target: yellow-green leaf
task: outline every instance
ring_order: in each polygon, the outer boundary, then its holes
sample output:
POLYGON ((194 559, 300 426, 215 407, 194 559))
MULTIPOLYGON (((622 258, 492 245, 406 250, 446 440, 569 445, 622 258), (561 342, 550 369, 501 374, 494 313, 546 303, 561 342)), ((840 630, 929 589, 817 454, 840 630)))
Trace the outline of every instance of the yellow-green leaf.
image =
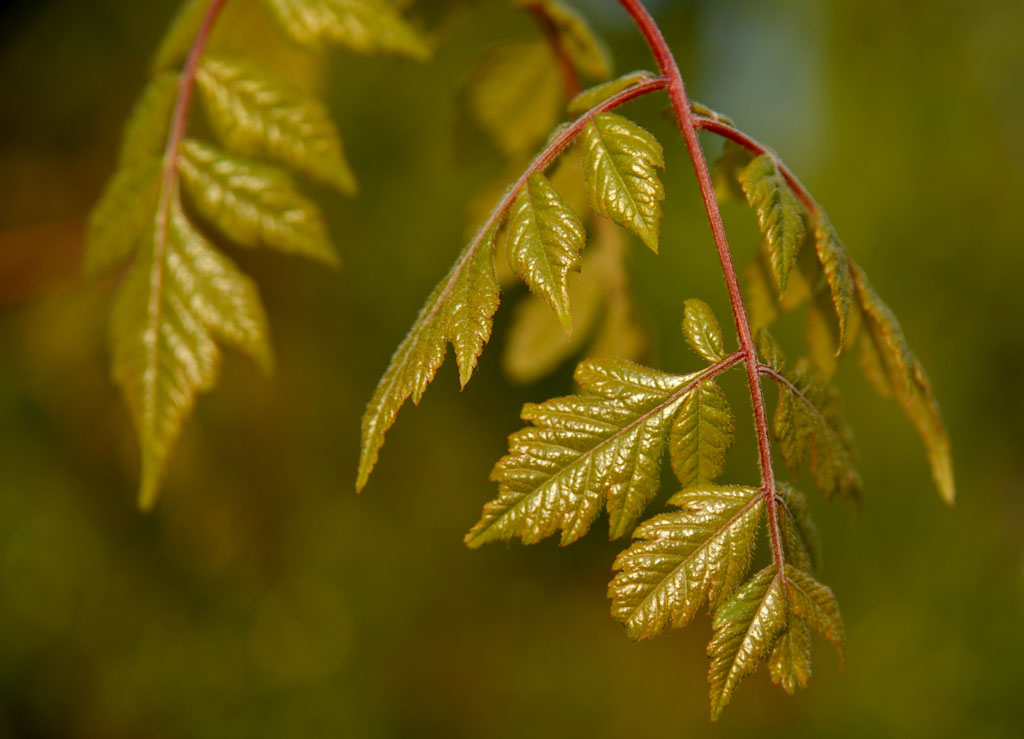
POLYGON ((84 271, 90 275, 102 274, 122 265, 127 261, 152 228, 152 220, 159 196, 162 168, 162 161, 154 156, 127 165, 118 171, 109 181, 89 216, 84 259, 84 271))
POLYGON ((513 42, 494 47, 483 57, 463 89, 462 98, 472 119, 510 159, 528 155, 537 144, 545 138, 559 119, 563 94, 554 59, 548 46, 543 40, 535 39, 523 42, 513 42))
MULTIPOLYGON (((696 101, 691 100, 691 110, 697 115, 717 121, 722 122, 730 126, 735 126, 734 121, 729 117, 717 112, 705 105, 696 101)), ((729 143, 732 143, 731 140, 725 140, 729 143)))
POLYGON ((177 199, 171 200, 164 218, 157 216, 146 244, 139 250, 132 267, 115 296, 110 327, 114 376, 124 392, 140 440, 142 465, 139 505, 146 510, 155 503, 166 461, 193 406, 196 393, 209 390, 215 382, 219 361, 216 337, 247 352, 269 371, 271 360, 265 316, 254 284, 195 230, 185 216, 177 199))
POLYGON ((355 179, 344 156, 340 137, 322 102, 288 86, 265 71, 245 62, 209 53, 204 57, 197 74, 200 96, 212 128, 228 150, 244 156, 270 158, 300 170, 316 180, 333 186, 348 195, 356 191, 355 179))
POLYGON ((805 320, 804 334, 809 356, 826 380, 832 377, 837 369, 839 360, 838 326, 826 292, 821 292, 808 304, 805 320))
POLYGON ((151 64, 151 73, 157 73, 181 67, 192 46, 211 4, 211 0, 185 0, 179 9, 169 28, 160 44, 151 64))
POLYGON ((844 658, 845 634, 837 602, 833 593, 829 588, 818 583, 809 573, 787 564, 786 569, 786 588, 793 614, 833 644, 839 653, 840 658, 844 658))
POLYGON ((498 306, 500 292, 493 264, 495 231, 493 227, 478 235, 464 250, 452 268, 435 289, 420 312, 408 335, 399 346, 373 395, 363 416, 361 452, 356 487, 360 490, 364 487, 376 462, 387 431, 393 424, 401 406, 410 396, 416 405, 445 358, 449 341, 454 346, 461 384, 465 386, 474 371, 478 357, 491 332, 492 317, 498 306))
POLYGON ((795 263, 805 237, 804 212, 802 205, 785 180, 774 157, 765 153, 753 159, 738 175, 739 181, 750 205, 755 209, 762 234, 770 255, 772 271, 781 292, 785 292, 790 271, 795 263))
POLYGON ((924 443, 933 478, 940 494, 946 502, 952 504, 955 498, 955 485, 950 440, 942 419, 940 410, 923 367, 907 344, 902 328, 890 309, 875 292, 861 269, 854 265, 853 272, 857 299, 864 317, 864 331, 871 344, 866 351, 870 352, 868 377, 879 384, 883 377, 870 374, 875 369, 869 366, 877 362, 876 368, 884 368, 892 393, 924 443))
POLYGON ((519 276, 526 281, 531 290, 549 304, 567 333, 571 331, 572 325, 567 280, 570 270, 579 271, 580 253, 585 244, 586 233, 579 215, 563 201, 557 192, 543 175, 534 172, 519 190, 509 215, 507 228, 509 261, 519 276))
POLYGON ((680 507, 681 512, 657 516, 641 524, 633 534, 634 543, 616 558, 614 567, 618 572, 609 586, 613 617, 625 624, 633 639, 652 638, 667 628, 679 628, 689 623, 707 599, 712 607, 731 594, 747 570, 764 509, 764 498, 755 487, 701 485, 674 495, 669 502, 680 507))
POLYGON ((731 698, 739 682, 754 671, 769 655, 779 635, 786 629, 789 619, 789 610, 783 578, 778 567, 772 564, 758 573, 745 583, 715 611, 713 620, 714 634, 708 646, 708 655, 711 659, 709 674, 712 720, 716 720, 731 698))
POLYGON ((810 572, 820 565, 820 541, 817 529, 810 516, 809 508, 804 494, 791 485, 780 483, 777 487, 777 498, 782 504, 779 508, 779 522, 786 559, 798 567, 810 572))
POLYGON ((601 80, 609 78, 612 72, 612 63, 608 49, 592 30, 582 15, 558 0, 517 0, 521 6, 535 8, 552 22, 561 44, 573 65, 584 76, 592 79, 601 80))
POLYGON ((622 91, 653 78, 653 73, 645 70, 640 70, 625 74, 613 80, 591 87, 580 92, 568 103, 567 110, 571 115, 580 115, 622 91))
POLYGON ((490 541, 520 537, 525 544, 534 543, 561 529, 563 546, 583 537, 607 500, 611 539, 626 533, 657 491, 665 438, 673 415, 686 392, 700 379, 698 375, 670 375, 621 360, 587 360, 578 366, 575 377, 582 394, 525 405, 521 417, 532 424, 509 437, 509 453, 496 464, 491 478, 499 484, 499 496, 485 506, 481 519, 466 536, 466 543, 474 548, 490 541))
POLYGON ((789 695, 793 695, 797 688, 806 688, 811 672, 811 637, 809 628, 803 620, 791 614, 789 625, 776 642, 768 659, 768 664, 773 682, 778 685, 789 695))
POLYGON ((636 235, 651 249, 657 253, 664 189, 656 169, 664 167, 663 148, 650 133, 620 115, 605 112, 596 116, 586 125, 582 138, 584 157, 584 175, 592 205, 599 214, 606 216, 636 235))
POLYGON ((296 42, 308 48, 317 49, 323 44, 341 44, 358 53, 394 53, 422 62, 430 57, 430 48, 388 0, 263 0, 264 4, 287 34, 296 42))
POLYGON ((824 271, 829 287, 838 322, 838 346, 842 349, 845 345, 849 312, 853 302, 854 286, 851 274, 851 264, 845 249, 827 215, 819 208, 815 217, 815 242, 818 259, 824 271))
POLYGON ((755 338, 758 353, 762 361, 769 367, 779 373, 783 370, 785 363, 785 357, 781 348, 777 341, 767 328, 762 328, 757 330, 755 338))
POLYGON ((703 300, 692 298, 684 301, 684 318, 682 326, 683 333, 691 347, 701 356, 709 362, 717 362, 725 358, 722 333, 720 326, 711 308, 703 300))
POLYGON ((135 105, 123 131, 118 165, 122 168, 134 166, 144 160, 162 156, 166 146, 170 125, 170 121, 177 97, 180 75, 176 72, 165 72, 153 78, 144 89, 135 105))
POLYGON ((263 246, 316 259, 332 265, 339 261, 330 245, 324 223, 316 205, 300 194, 289 176, 279 169, 229 154, 211 145, 194 140, 186 140, 182 145, 179 169, 186 192, 199 214, 235 244, 252 247, 263 246))
POLYGON ((699 484, 713 482, 721 475, 724 469, 726 455, 733 442, 734 431, 733 418, 725 394, 711 379, 695 387, 686 394, 672 425, 670 436, 670 457, 674 472, 684 488, 699 484))
POLYGON ((746 197, 739 183, 739 174, 751 163, 752 155, 747 149, 729 140, 724 140, 721 155, 715 161, 713 171, 713 181, 716 197, 720 203, 733 202, 744 203, 746 197))

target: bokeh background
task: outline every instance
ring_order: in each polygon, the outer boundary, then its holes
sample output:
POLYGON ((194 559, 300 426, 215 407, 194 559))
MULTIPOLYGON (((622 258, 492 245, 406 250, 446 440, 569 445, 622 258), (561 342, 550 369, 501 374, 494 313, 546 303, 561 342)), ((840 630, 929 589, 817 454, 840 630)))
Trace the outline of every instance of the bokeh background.
MULTIPOLYGON (((345 264, 337 273, 271 253, 234 254, 262 286, 279 365, 271 378, 229 352, 218 389, 198 402, 155 513, 140 516, 133 504, 138 458, 128 416, 109 378, 104 326, 112 285, 79 278, 82 224, 114 162, 119 130, 144 79, 149 56, 173 11, 173 0, 29 0, 0 6, 0 737, 211 738, 243 737, 842 736, 1017 737, 1024 731, 1024 368, 1024 2, 684 0, 654 4, 695 98, 729 115, 780 153, 827 208, 849 249, 896 312, 930 373, 953 438, 960 500, 950 509, 934 493, 919 442, 893 405, 873 396, 850 363, 838 375, 861 451, 867 494, 861 510, 811 496, 825 548, 823 577, 840 599, 849 639, 846 670, 824 642, 816 642, 811 687, 791 699, 772 686, 764 668, 744 683, 719 724, 708 724, 705 676, 708 617, 652 642, 633 644, 608 614, 605 588, 619 543, 608 543, 603 522, 573 547, 500 545, 469 552, 460 540, 494 490, 487 473, 518 423, 519 405, 569 391, 571 366, 525 388, 504 379, 499 359, 510 311, 502 310, 478 374, 462 394, 451 362, 443 368, 419 409, 404 409, 365 493, 353 493, 361 409, 417 309, 463 243, 467 205, 505 166, 495 152, 462 153, 457 96, 476 58, 496 41, 536 34, 528 16, 501 3, 415 3, 439 47, 429 66, 335 52, 321 81, 363 186, 358 200, 318 193, 345 264)), ((658 367, 681 371, 696 367, 678 332, 684 298, 698 295, 726 315, 725 293, 682 144, 652 99, 629 109, 667 145, 667 198, 661 257, 631 247, 630 273, 658 367)), ((612 0, 579 1, 611 46, 620 72, 652 65, 638 37, 612 0)), ((745 209, 730 205, 726 215, 740 262, 754 254, 757 230, 745 209)), ((741 406, 731 475, 753 480, 751 435, 741 406)), ((254 42, 258 53, 282 53, 256 31, 238 27, 222 43, 254 42)))

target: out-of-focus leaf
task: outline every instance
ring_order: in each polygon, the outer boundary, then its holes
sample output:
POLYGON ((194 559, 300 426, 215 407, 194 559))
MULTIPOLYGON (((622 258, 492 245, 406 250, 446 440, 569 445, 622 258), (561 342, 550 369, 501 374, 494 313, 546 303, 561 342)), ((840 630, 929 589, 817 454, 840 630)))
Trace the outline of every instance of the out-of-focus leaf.
POLYGON ((612 73, 612 61, 607 47, 592 30, 584 18, 575 10, 556 0, 517 0, 521 6, 535 8, 550 20, 558 33, 559 40, 573 65, 582 75, 591 79, 600 80, 608 79, 612 73))
POLYGON ((510 263, 534 293, 541 297, 549 304, 567 333, 571 331, 572 323, 567 280, 570 270, 579 270, 580 252, 585 245, 586 233, 579 215, 567 205, 544 176, 536 173, 531 175, 518 193, 508 218, 508 252, 510 263))
POLYGON ((354 194, 356 187, 355 179, 345 158, 339 135, 322 102, 306 95, 275 79, 272 74, 245 62, 209 53, 204 57, 197 74, 198 88, 210 123, 219 138, 230 151, 244 156, 272 158, 306 173, 316 180, 333 186, 347 194, 354 194))
POLYGON ((135 105, 123 131, 118 166, 122 168, 130 167, 144 160, 162 156, 167 140, 170 121, 177 97, 180 75, 175 72, 165 72, 155 77, 147 84, 135 105))
POLYGON ((877 359, 884 368, 892 393, 924 443, 933 478, 940 494, 946 502, 952 504, 955 499, 955 485, 950 440, 942 419, 939 407, 924 369, 908 345, 901 327, 891 310, 874 291, 861 269, 854 266, 853 274, 857 300, 863 314, 865 333, 872 344, 866 351, 871 353, 868 375, 876 385, 882 378, 871 374, 874 368, 870 366, 877 359))
POLYGON ((669 424, 685 393, 700 375, 670 375, 621 360, 587 360, 578 366, 575 377, 582 394, 525 405, 521 417, 534 424, 513 434, 509 440, 509 454, 497 462, 491 478, 500 484, 498 497, 486 505, 481 519, 466 536, 466 543, 474 548, 490 541, 520 537, 525 544, 534 543, 561 529, 561 544, 571 543, 585 534, 607 500, 611 538, 618 538, 630 528, 657 491, 660 465, 669 424))
POLYGON ((785 357, 779 344, 772 334, 765 327, 757 330, 755 338, 758 353, 765 364, 776 371, 781 372, 785 364, 785 357))
POLYGON ((832 377, 838 367, 838 325, 835 319, 833 309, 825 292, 819 292, 808 305, 805 320, 804 334, 809 356, 826 380, 832 377))
POLYGON ((709 678, 712 720, 716 720, 731 698, 739 682, 748 675, 753 673, 761 662, 767 658, 777 638, 785 629, 789 621, 789 609, 783 580, 778 566, 772 565, 762 570, 745 583, 715 611, 713 620, 714 634, 708 646, 708 655, 711 659, 709 678))
POLYGON ((843 497, 858 497, 863 484, 856 466, 856 455, 851 432, 842 416, 842 403, 838 392, 824 382, 811 362, 805 358, 798 361, 793 370, 785 375, 784 381, 778 382, 780 394, 773 425, 780 451, 789 466, 796 470, 807 455, 811 454, 811 471, 817 485, 827 495, 839 494, 843 497))
POLYGON ((267 370, 272 365, 265 318, 255 285, 199 234, 187 220, 177 199, 171 201, 165 219, 158 215, 147 240, 115 297, 110 326, 114 377, 123 390, 140 439, 142 470, 139 503, 144 510, 154 505, 166 462, 184 421, 192 409, 196 393, 209 390, 215 382, 220 357, 215 337, 230 343, 247 352, 267 370))
POLYGON ((102 195, 90 214, 86 239, 84 270, 88 275, 99 275, 123 265, 152 228, 152 218, 159 198, 162 164, 159 158, 151 157, 131 163, 119 170, 108 182, 102 195))
POLYGON ((409 333, 399 346, 373 395, 363 416, 361 452, 356 488, 363 489, 376 462, 386 433, 393 423, 402 404, 410 397, 416 405, 445 358, 449 341, 454 346, 462 386, 468 382, 476 366, 477 359, 491 333, 492 317, 498 306, 500 291, 493 265, 495 226, 482 233, 469 244, 426 302, 409 333))
POLYGON ((717 480, 724 470, 726 455, 733 442, 734 430, 733 419, 725 393, 710 379, 698 385, 686 394, 672 425, 670 436, 670 456, 674 472, 684 488, 717 480))
POLYGON ((670 503, 679 506, 683 511, 654 517, 637 528, 633 535, 634 543, 617 557, 613 568, 619 571, 609 585, 613 616, 625 624, 631 637, 637 639, 655 637, 668 627, 676 628, 688 625, 707 598, 712 608, 731 594, 747 570, 764 509, 764 498, 755 487, 702 485, 674 495, 670 503))
POLYGON ((561 84, 551 51, 543 40, 535 40, 509 43, 493 48, 483 57, 463 89, 463 99, 472 118, 509 158, 518 158, 529 154, 536 145, 547 136, 558 120, 563 97, 561 84))
POLYGON ((746 197, 739 183, 739 175, 751 162, 752 154, 745 148, 727 139, 723 144, 722 152, 715 162, 713 169, 713 181, 716 197, 720 203, 733 202, 746 202, 746 197))
POLYGON ((725 357, 722 333, 720 326, 711 308, 703 300, 692 298, 684 301, 684 318, 682 326, 683 333, 691 347, 701 356, 709 362, 717 362, 725 357))
POLYGON ((322 43, 339 44, 359 53, 393 53, 423 62, 430 57, 430 49, 388 0, 263 0, 264 4, 289 36, 299 44, 316 50, 322 43))
POLYGON ((754 158, 738 175, 739 181, 750 205, 756 211, 761 231, 770 255, 772 271, 781 292, 785 293, 789 275, 805 238, 804 211, 802 205, 785 180, 774 157, 766 154, 754 158))
POLYGON ((638 236, 648 247, 657 252, 664 189, 656 169, 664 167, 662 147, 650 133, 620 115, 605 113, 595 116, 585 127, 582 138, 584 157, 584 176, 594 210, 612 220, 638 236))
POLYGON ((199 213, 235 244, 252 247, 265 246, 289 253, 299 254, 333 265, 339 261, 329 242, 325 226, 317 206, 299 193, 290 177, 280 169, 228 154, 211 145, 194 140, 185 140, 182 147, 179 168, 187 194, 199 213))
POLYGON ((653 73, 645 70, 640 70, 628 73, 608 82, 603 83, 584 90, 578 94, 568 103, 567 110, 571 115, 580 115, 622 91, 654 77, 653 73))
POLYGON ((181 67, 193 43, 211 4, 211 0, 186 0, 181 6, 159 46, 151 64, 151 73, 158 73, 181 67))

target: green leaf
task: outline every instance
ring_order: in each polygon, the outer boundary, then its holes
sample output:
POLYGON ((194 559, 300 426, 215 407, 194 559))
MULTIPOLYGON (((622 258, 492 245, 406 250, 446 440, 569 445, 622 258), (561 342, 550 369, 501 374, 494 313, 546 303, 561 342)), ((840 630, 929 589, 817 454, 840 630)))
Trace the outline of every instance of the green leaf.
POLYGON ((739 181, 750 205, 756 211, 761 231, 770 255, 772 271, 781 292, 785 293, 789 274, 805 238, 804 211, 802 204, 790 188, 780 170, 774 156, 764 154, 753 159, 738 175, 739 181))
POLYGON ((802 620, 791 615, 789 625, 776 642, 768 659, 768 663, 773 682, 781 687, 788 695, 793 695, 798 687, 803 688, 807 686, 811 671, 811 635, 807 624, 802 620))
POLYGON ((683 333, 691 347, 701 356, 709 362, 718 362, 725 358, 721 328, 711 308, 703 300, 693 298, 685 300, 684 307, 684 318, 682 326, 683 333))
POLYGON ((123 265, 146 236, 151 227, 152 219, 160 193, 162 162, 159 158, 152 157, 128 164, 119 170, 109 181, 89 216, 85 247, 84 270, 87 275, 100 275, 123 265))
POLYGON ((770 565, 752 577, 715 611, 713 620, 714 634, 708 646, 708 654, 711 659, 709 674, 712 720, 716 720, 730 700, 740 680, 755 671, 759 664, 768 657, 779 635, 786 629, 789 619, 789 610, 783 577, 777 565, 770 565))
POLYGON ((833 644, 843 659, 845 648, 845 634, 837 602, 833 593, 829 588, 819 583, 808 573, 790 565, 786 565, 786 587, 793 614, 833 644))
POLYGON ((648 247, 657 252, 664 188, 657 174, 657 168, 664 168, 662 147, 652 135, 629 120, 617 114, 605 113, 596 116, 586 125, 582 138, 584 157, 584 176, 594 210, 612 220, 638 236, 648 247))
POLYGON ((211 145, 187 139, 182 145, 179 169, 186 192, 199 214, 234 243, 250 247, 264 246, 309 257, 333 265, 339 262, 331 248, 324 223, 316 205, 301 195, 288 175, 279 169, 228 154, 211 145))
POLYGON ((824 211, 819 208, 815 217, 815 242, 818 259, 825 273, 838 321, 839 336, 838 341, 839 349, 845 346, 849 312, 853 301, 854 286, 851 274, 851 264, 843 245, 824 211))
POLYGON ((792 562, 797 566, 809 572, 820 566, 820 540, 816 526, 811 519, 806 497, 798 490, 789 484, 781 483, 777 487, 777 497, 783 504, 780 508, 780 514, 778 518, 787 560, 792 562))
POLYGON ((587 360, 579 365, 574 378, 582 389, 581 394, 525 405, 521 417, 532 424, 509 437, 509 454, 497 462, 491 478, 499 484, 499 496, 485 506, 481 519, 465 537, 466 544, 474 548, 490 541, 520 537, 525 544, 535 543, 561 529, 561 544, 569 544, 585 534, 607 500, 612 540, 626 533, 657 492, 665 438, 671 419, 685 395, 699 379, 699 375, 670 375, 621 360, 587 360))
MULTIPOLYGON (((734 121, 729 117, 719 113, 704 104, 691 100, 691 110, 697 115, 717 121, 719 121, 731 126, 735 125, 734 121)), ((725 141, 732 143, 729 139, 725 141)))
POLYGON ((310 49, 318 49, 323 43, 344 45, 356 53, 394 53, 418 61, 424 61, 430 57, 430 49, 388 0, 263 0, 264 4, 286 33, 299 44, 310 49))
POLYGON ((145 510, 154 505, 168 456, 194 403, 196 393, 211 389, 215 382, 220 358, 215 336, 251 354, 267 371, 272 365, 264 313, 255 286, 191 226, 176 199, 171 200, 165 214, 156 218, 149 237, 115 296, 110 327, 114 376, 124 393, 141 442, 142 472, 138 504, 145 510))
POLYGON ((831 378, 837 370, 839 349, 838 336, 838 326, 828 298, 825 292, 819 292, 807 307, 804 334, 809 356, 826 380, 831 378))
POLYGON ((155 77, 147 84, 135 105, 123 131, 118 163, 119 168, 131 167, 146 159, 161 157, 164 152, 169 132, 170 121, 177 98, 180 75, 175 72, 166 72, 155 77))
POLYGON ((268 157, 300 170, 316 180, 335 187, 345 194, 355 194, 355 180, 343 153, 340 137, 323 104, 277 80, 269 73, 247 63, 207 53, 199 67, 197 78, 200 95, 211 126, 219 138, 231 152, 250 157, 268 157))
POLYGON ((159 46, 151 64, 151 73, 154 74, 181 67, 193 44, 211 4, 211 0, 186 0, 181 6, 159 46))
POLYGON ((625 624, 632 639, 655 637, 668 627, 679 628, 689 623, 707 599, 712 607, 731 594, 747 570, 764 509, 764 498, 755 487, 701 485, 674 495, 669 502, 680 507, 683 511, 658 516, 640 525, 633 534, 634 543, 616 558, 614 567, 618 572, 609 586, 613 617, 625 624))
MULTIPOLYGON (((955 485, 950 440, 942 419, 939 407, 924 369, 908 345, 901 327, 891 310, 873 290, 862 270, 854 265, 853 274, 857 299, 863 314, 865 333, 872 344, 868 350, 873 355, 868 361, 878 361, 888 379, 892 393, 924 443, 934 481, 943 499, 951 505, 955 499, 955 485)), ((882 378, 875 376, 874 383, 880 382, 882 378)))
POLYGON ((555 63, 548 45, 542 39, 523 42, 513 42, 494 47, 482 59, 464 87, 461 97, 471 117, 507 157, 515 159, 529 154, 537 144, 545 138, 559 119, 563 95, 555 63))
POLYGON ((811 454, 811 471, 817 485, 828 496, 859 497, 862 481, 856 467, 856 454, 851 433, 842 416, 842 402, 838 392, 823 382, 813 364, 805 358, 798 361, 792 372, 777 382, 780 392, 773 427, 782 454, 790 468, 797 469, 807 454, 811 454))
POLYGON ((645 70, 640 70, 625 74, 613 80, 591 87, 580 92, 568 103, 567 110, 571 115, 581 115, 589 110, 622 91, 653 78, 653 73, 645 70))
POLYGON ((612 73, 612 63, 608 49, 591 29, 584 18, 578 12, 557 0, 517 0, 521 6, 535 8, 552 22, 560 42, 573 65, 583 76, 598 80, 608 79, 612 73))
POLYGON ((572 327, 567 280, 569 270, 579 271, 581 251, 585 245, 586 233, 579 215, 563 201, 544 175, 533 173, 519 190, 508 218, 508 254, 510 263, 534 293, 541 297, 551 306, 566 332, 570 332, 572 327))
POLYGON ((716 480, 724 469, 726 455, 733 442, 734 430, 733 419, 725 394, 711 379, 698 385, 686 394, 672 425, 670 437, 670 456, 674 472, 684 488, 716 480))
POLYGON ((758 353, 762 361, 769 367, 778 372, 782 372, 785 365, 785 358, 782 349, 772 334, 765 327, 757 330, 755 338, 758 353))
POLYGON ((409 333, 397 349, 375 391, 363 416, 361 453, 356 488, 362 490, 376 462, 387 431, 393 424, 401 406, 410 396, 416 405, 445 358, 449 341, 454 346, 462 387, 469 381, 483 347, 490 337, 493 315, 499 303, 499 287, 493 264, 495 226, 477 236, 464 250, 452 268, 435 289, 420 312, 409 333))

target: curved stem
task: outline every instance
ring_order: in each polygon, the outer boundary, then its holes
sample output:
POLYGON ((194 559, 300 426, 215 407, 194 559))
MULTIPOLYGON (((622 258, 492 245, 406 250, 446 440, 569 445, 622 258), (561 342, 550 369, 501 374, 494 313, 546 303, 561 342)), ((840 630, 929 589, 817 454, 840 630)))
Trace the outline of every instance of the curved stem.
POLYGON ((693 113, 677 63, 658 26, 640 0, 619 0, 643 34, 663 74, 668 80, 668 88, 674 112, 696 174, 724 276, 744 360, 755 420, 763 491, 768 512, 769 527, 774 562, 779 568, 780 576, 784 571, 784 557, 779 528, 775 494, 775 484, 765 403, 758 370, 758 361, 748 318, 706 159, 700 145, 693 113))

